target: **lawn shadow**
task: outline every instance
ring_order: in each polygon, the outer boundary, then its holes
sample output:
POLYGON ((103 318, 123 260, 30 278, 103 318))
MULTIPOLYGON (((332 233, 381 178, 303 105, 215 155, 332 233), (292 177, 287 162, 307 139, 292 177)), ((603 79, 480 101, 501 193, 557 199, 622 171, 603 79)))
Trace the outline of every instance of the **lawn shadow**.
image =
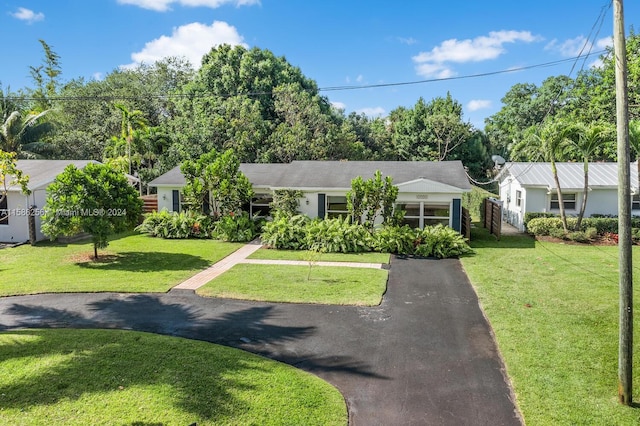
MULTIPOLYGON (((306 349, 304 341, 316 333, 316 326, 278 325, 278 319, 287 315, 272 304, 240 305, 220 314, 215 312, 226 308, 226 302, 190 303, 181 298, 177 304, 168 295, 115 295, 86 304, 86 309, 62 309, 23 303, 11 303, 0 315, 18 317, 11 321, 11 326, 0 324, 0 330, 48 328, 125 329, 186 338, 220 344, 244 350, 289 364, 321 376, 335 373, 388 380, 375 372, 373 366, 351 356, 320 356, 306 349)), ((125 371, 150 368, 144 355, 150 351, 159 351, 168 356, 193 356, 177 349, 160 347, 133 350, 133 359, 129 360, 115 353, 125 350, 136 343, 121 337, 122 343, 117 349, 103 348, 88 349, 85 357, 52 368, 19 384, 0 385, 0 394, 19 395, 26 389, 47 389, 33 400, 23 396, 8 402, 8 406, 25 408, 31 405, 55 404, 65 398, 75 399, 84 394, 104 392, 104 382, 85 383, 81 389, 71 387, 69 391, 54 389, 56 377, 82 377, 88 370, 106 359, 124 363, 114 368, 125 371)), ((234 387, 246 386, 220 377, 227 372, 253 368, 241 362, 230 362, 225 371, 204 377, 184 377, 179 386, 175 388, 176 403, 180 408, 206 419, 217 419, 220 414, 226 415, 225 410, 239 409, 233 398, 234 387), (196 382, 206 381, 207 392, 198 393, 189 386, 190 379, 196 382)), ((29 343, 26 349, 33 356, 45 355, 55 351, 51 343, 29 343)), ((129 386, 136 385, 156 384, 163 379, 156 374, 131 376, 129 386)), ((0 351, 0 361, 17 355, 10 351, 0 351)), ((203 301, 198 297, 184 291, 185 298, 203 301)), ((29 333, 40 333, 36 330, 29 333)))
MULTIPOLYGON (((135 336, 129 336, 125 333, 116 335, 107 342, 93 341, 78 341, 68 342, 73 349, 64 348, 64 330, 60 330, 60 338, 43 330, 23 331, 37 337, 13 349, 12 345, 0 351, 0 362, 15 357, 45 357, 50 354, 75 352, 84 354, 70 361, 54 365, 18 383, 4 384, 0 381, 0 394, 13 396, 2 400, 5 407, 27 409, 32 406, 54 404, 66 399, 76 400, 84 395, 118 389, 118 385, 99 380, 83 380, 81 387, 74 380, 100 368, 110 371, 121 371, 127 387, 139 385, 163 385, 172 387, 177 406, 202 418, 214 420, 230 416, 237 410, 245 410, 243 403, 234 399, 234 392, 252 386, 234 379, 239 371, 259 368, 230 355, 224 361, 203 359, 194 362, 197 354, 181 352, 179 342, 165 347, 163 342, 143 350, 136 346, 135 336), (154 362, 187 356, 189 363, 198 362, 218 366, 219 370, 203 372, 195 368, 180 372, 179 376, 163 374, 161 365, 149 365, 149 352, 162 353, 162 357, 153 356, 154 362), (24 389, 36 389, 35 394, 24 389)), ((22 318, 13 326, 0 326, 2 330, 37 328, 125 329, 184 337, 235 346, 242 343, 243 336, 249 336, 252 341, 268 344, 302 339, 314 333, 314 327, 278 326, 264 322, 272 315, 273 307, 265 306, 243 309, 214 318, 208 317, 205 311, 175 303, 164 303, 157 297, 146 295, 135 295, 122 298, 117 296, 89 304, 89 311, 85 314, 63 309, 24 304, 13 304, 4 313, 22 318)))
MULTIPOLYGON (((472 249, 475 248, 494 248, 517 249, 530 249, 535 247, 535 238, 530 235, 525 233, 511 234, 502 234, 499 240, 495 235, 490 234, 487 229, 480 227, 475 227, 471 229, 471 237, 469 242, 472 249)), ((475 254, 472 253, 461 256, 472 256, 475 254)))
POLYGON ((212 264, 207 260, 201 257, 183 253, 151 252, 138 252, 130 251, 116 253, 98 254, 98 259, 91 258, 91 254, 88 253, 69 259, 81 268, 100 270, 119 270, 135 272, 155 272, 160 270, 173 271, 204 269, 212 264))

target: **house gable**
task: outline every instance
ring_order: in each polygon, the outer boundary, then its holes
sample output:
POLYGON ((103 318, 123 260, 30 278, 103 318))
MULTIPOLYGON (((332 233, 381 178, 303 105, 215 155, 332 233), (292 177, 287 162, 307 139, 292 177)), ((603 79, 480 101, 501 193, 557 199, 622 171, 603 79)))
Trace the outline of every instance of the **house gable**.
POLYGON ((456 187, 424 178, 419 178, 414 180, 396 184, 396 185, 401 193, 437 193, 458 194, 466 191, 458 187, 456 187))

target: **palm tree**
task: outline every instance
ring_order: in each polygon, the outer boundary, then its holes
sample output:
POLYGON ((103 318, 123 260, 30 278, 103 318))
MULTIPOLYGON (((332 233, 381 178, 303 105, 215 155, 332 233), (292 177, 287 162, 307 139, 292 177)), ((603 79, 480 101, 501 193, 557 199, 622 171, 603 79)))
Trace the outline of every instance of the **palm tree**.
POLYGON ((579 230, 586 208, 589 190, 588 185, 589 162, 592 158, 597 150, 605 144, 611 142, 614 133, 611 126, 603 123, 594 122, 587 125, 580 123, 574 124, 568 129, 570 141, 580 154, 583 160, 584 182, 583 197, 575 229, 579 230))
POLYGON ((127 155, 129 166, 129 174, 132 174, 131 157, 131 146, 134 136, 134 131, 139 129, 142 130, 146 129, 147 125, 147 121, 144 117, 142 111, 138 110, 129 111, 124 104, 116 103, 114 106, 122 112, 121 129, 121 138, 127 142, 127 155))
POLYGON ((526 130, 524 138, 513 150, 512 154, 515 158, 524 156, 529 159, 533 158, 537 158, 550 163, 557 194, 561 219, 564 232, 568 232, 566 216, 560 183, 557 170, 556 161, 563 159, 566 153, 568 145, 569 127, 563 121, 552 121, 539 125, 532 126, 526 130))
POLYGON ((0 126, 0 149, 6 152, 13 152, 22 157, 34 157, 33 148, 37 148, 41 143, 40 141, 41 137, 52 130, 52 124, 40 120, 50 111, 47 110, 37 114, 29 114, 25 117, 23 113, 19 111, 5 112, 2 123, 0 126))

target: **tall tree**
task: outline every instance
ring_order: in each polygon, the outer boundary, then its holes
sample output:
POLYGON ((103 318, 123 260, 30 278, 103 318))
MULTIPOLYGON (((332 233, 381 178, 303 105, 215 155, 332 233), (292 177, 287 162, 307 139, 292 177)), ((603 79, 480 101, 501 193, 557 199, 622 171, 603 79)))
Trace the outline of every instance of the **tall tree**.
POLYGON ((43 49, 44 53, 43 63, 38 66, 30 66, 30 71, 31 77, 36 87, 31 94, 35 99, 34 111, 41 112, 52 109, 52 104, 50 98, 56 95, 61 84, 60 80, 60 76, 62 72, 60 62, 60 57, 44 40, 40 39, 39 41, 43 49))
POLYGON ((582 201, 575 229, 579 230, 583 219, 587 204, 589 189, 589 162, 593 159, 594 155, 601 146, 615 140, 614 134, 614 130, 611 126, 601 123, 594 122, 587 125, 580 123, 576 123, 568 129, 567 136, 580 155, 583 162, 584 184, 582 201))
POLYGON ((551 171, 556 188, 560 214, 564 232, 568 232, 563 196, 558 174, 556 162, 564 160, 569 142, 570 128, 567 124, 559 120, 550 120, 541 125, 531 126, 525 133, 523 140, 511 150, 511 157, 515 159, 520 157, 531 158, 535 161, 542 160, 550 163, 551 171))
POLYGON ((36 151, 42 148, 41 141, 44 135, 52 131, 53 128, 51 123, 43 120, 43 118, 49 111, 45 111, 35 114, 26 114, 20 111, 4 111, 0 128, 0 149, 9 152, 13 152, 22 157, 37 157, 36 151))

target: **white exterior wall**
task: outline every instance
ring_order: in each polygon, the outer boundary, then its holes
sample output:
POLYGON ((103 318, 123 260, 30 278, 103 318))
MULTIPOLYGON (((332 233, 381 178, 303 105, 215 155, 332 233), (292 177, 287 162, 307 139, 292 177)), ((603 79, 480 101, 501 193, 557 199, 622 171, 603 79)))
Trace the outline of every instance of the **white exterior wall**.
POLYGON ((157 208, 159 212, 165 209, 170 212, 174 211, 173 210, 173 190, 177 190, 181 191, 181 187, 175 186, 177 187, 157 187, 157 198, 158 206, 157 208))
MULTIPOLYGON (((521 231, 525 231, 523 220, 526 212, 547 212, 556 214, 560 213, 559 209, 550 209, 551 198, 555 191, 551 191, 547 188, 523 187, 515 180, 509 183, 508 179, 500 184, 500 198, 503 203, 503 219, 508 223, 516 227, 521 231), (520 207, 516 206, 516 190, 522 191, 522 202, 520 207)), ((589 217, 594 214, 617 215, 617 190, 597 188, 589 191, 584 217, 589 217)), ((564 189, 563 193, 576 194, 576 208, 564 210, 567 216, 578 216, 583 199, 583 191, 564 189)), ((633 210, 631 214, 640 215, 640 210, 633 210)))
POLYGON ((24 214, 29 207, 27 197, 21 193, 15 192, 9 192, 7 195, 7 209, 10 211, 7 225, 0 225, 0 242, 11 243, 19 243, 29 241, 28 222, 28 216, 24 214))

